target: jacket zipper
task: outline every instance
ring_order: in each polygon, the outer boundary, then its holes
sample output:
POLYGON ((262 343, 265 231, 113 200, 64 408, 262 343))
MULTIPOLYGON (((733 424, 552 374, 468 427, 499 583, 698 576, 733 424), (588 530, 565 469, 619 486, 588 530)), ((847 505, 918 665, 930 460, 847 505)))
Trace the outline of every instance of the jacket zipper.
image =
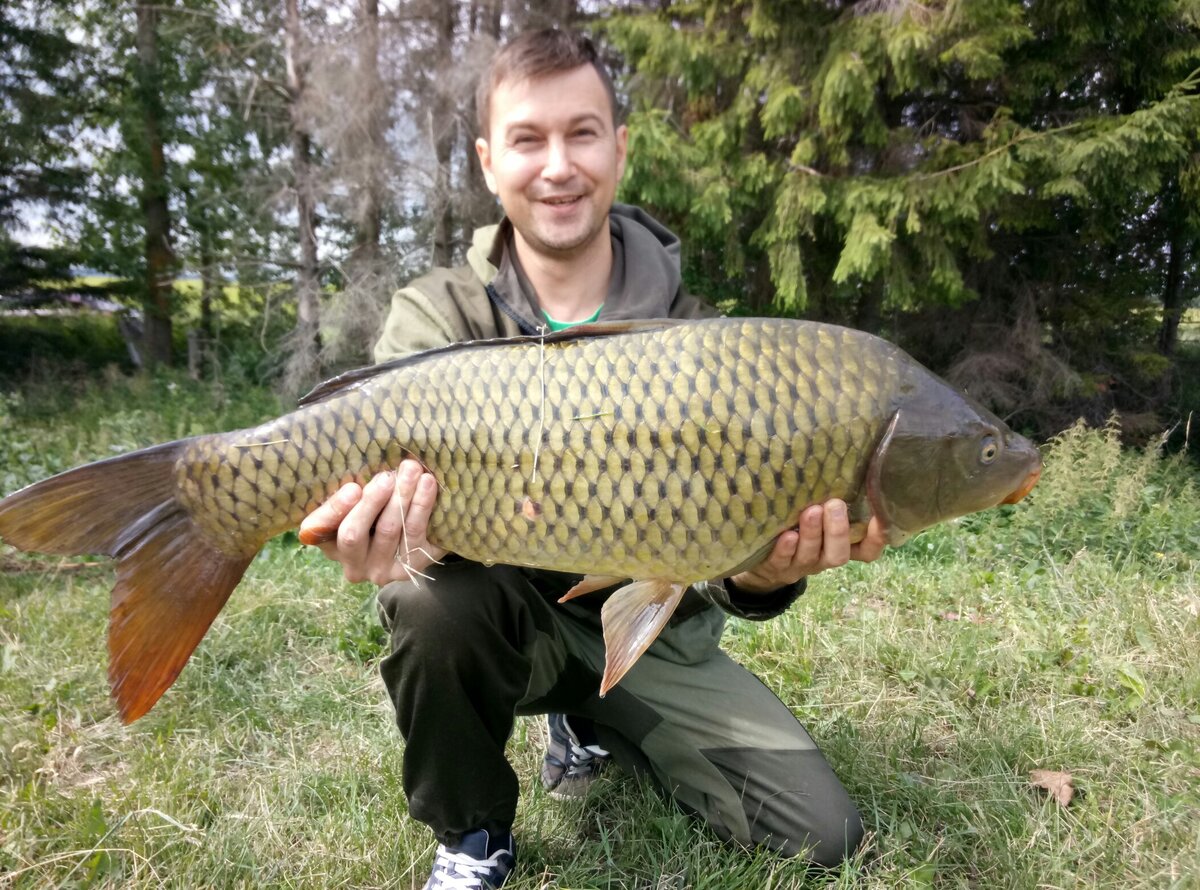
POLYGON ((507 303, 500 295, 491 283, 485 285, 485 290, 489 298, 502 312, 516 323, 522 334, 532 335, 539 332, 531 326, 527 320, 523 318, 512 308, 507 303))

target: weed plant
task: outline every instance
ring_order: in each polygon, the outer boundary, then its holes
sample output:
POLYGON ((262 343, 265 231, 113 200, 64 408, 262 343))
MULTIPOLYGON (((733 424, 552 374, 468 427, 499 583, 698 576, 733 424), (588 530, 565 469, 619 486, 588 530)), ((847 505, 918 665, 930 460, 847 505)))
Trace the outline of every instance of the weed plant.
MULTIPOLYGON (((1044 479, 1026 501, 930 530, 878 562, 823 574, 786 616, 766 623, 730 621, 725 642, 807 725, 861 807, 870 834, 865 850, 838 873, 819 877, 766 853, 732 849, 639 783, 613 772, 584 804, 565 804, 546 797, 536 779, 545 736, 538 720, 519 720, 509 748, 524 790, 516 831, 522 851, 514 888, 889 888, 1196 887, 1200 868, 1200 500, 1186 448, 1173 458, 1121 449, 1115 430, 1075 427, 1047 446, 1044 479), (1065 808, 1029 783, 1034 768, 1071 772, 1077 795, 1065 808)), ((126 728, 107 699, 105 639, 111 568, 0 550, 0 887, 409 887, 423 884, 435 845, 428 831, 408 818, 401 788, 402 747, 376 668, 385 646, 366 585, 347 585, 336 568, 286 535, 266 547, 174 686, 147 717, 126 728)), ((207 388, 165 375, 55 387, 34 381, 0 399, 0 493, 73 464, 170 438, 253 423, 280 410, 268 394, 248 388, 214 400, 207 388)))

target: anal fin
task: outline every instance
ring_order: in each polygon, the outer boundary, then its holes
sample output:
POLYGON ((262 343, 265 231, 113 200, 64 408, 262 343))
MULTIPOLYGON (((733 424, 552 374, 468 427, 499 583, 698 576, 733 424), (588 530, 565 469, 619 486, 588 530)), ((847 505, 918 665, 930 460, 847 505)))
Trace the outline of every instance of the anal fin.
POLYGON ((616 685, 659 635, 671 617, 689 585, 662 579, 651 579, 631 583, 614 592, 604 604, 601 614, 606 651, 606 664, 600 688, 601 698, 616 685))

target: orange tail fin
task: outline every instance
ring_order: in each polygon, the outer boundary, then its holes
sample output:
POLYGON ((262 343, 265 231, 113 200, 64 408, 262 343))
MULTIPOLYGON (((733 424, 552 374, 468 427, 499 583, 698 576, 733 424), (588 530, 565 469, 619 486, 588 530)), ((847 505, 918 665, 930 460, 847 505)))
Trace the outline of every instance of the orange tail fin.
POLYGON ((128 724, 145 714, 174 681, 255 555, 228 555, 205 541, 187 512, 176 500, 175 463, 184 442, 173 442, 76 468, 30 486, 0 501, 0 538, 20 549, 65 555, 104 553, 117 559, 117 582, 112 591, 108 641, 110 658, 109 681, 122 720, 128 724))

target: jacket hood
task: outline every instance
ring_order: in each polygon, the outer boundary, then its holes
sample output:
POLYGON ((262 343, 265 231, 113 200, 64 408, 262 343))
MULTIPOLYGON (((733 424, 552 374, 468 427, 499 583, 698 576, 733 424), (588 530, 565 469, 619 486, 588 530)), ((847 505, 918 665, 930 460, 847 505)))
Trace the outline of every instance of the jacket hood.
MULTIPOLYGON (((670 316, 672 303, 681 290, 680 239, 641 208, 615 203, 608 214, 613 247, 613 268, 600 320, 644 319, 670 316)), ((506 219, 499 224, 476 229, 467 258, 471 268, 487 288, 489 298, 530 333, 534 333, 544 322, 534 290, 515 259, 512 224, 506 219)))

